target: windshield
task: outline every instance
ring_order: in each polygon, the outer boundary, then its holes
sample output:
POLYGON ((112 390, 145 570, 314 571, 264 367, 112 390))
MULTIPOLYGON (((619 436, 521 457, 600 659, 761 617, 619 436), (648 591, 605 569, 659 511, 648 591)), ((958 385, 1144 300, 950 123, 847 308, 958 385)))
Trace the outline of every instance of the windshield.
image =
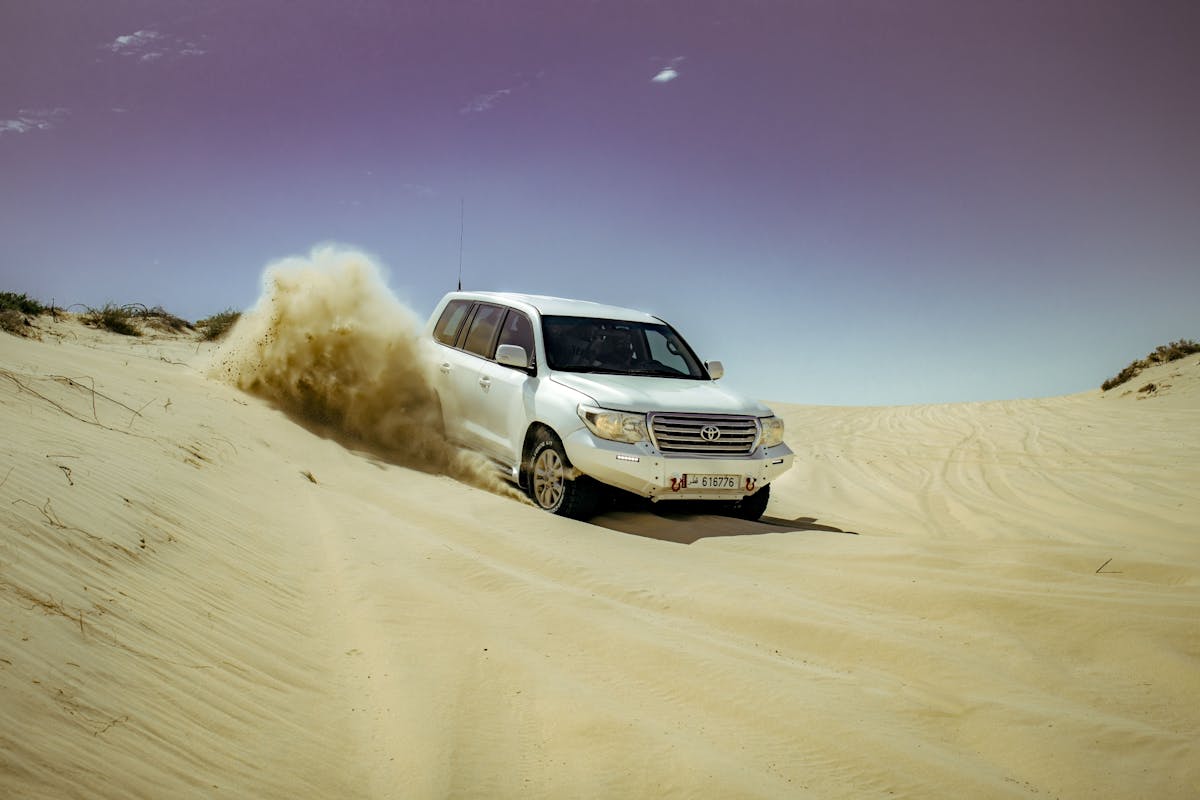
POLYGON ((694 353, 677 333, 666 324, 594 318, 559 316, 544 316, 542 322, 547 360, 550 368, 561 371, 635 375, 703 380, 706 375, 694 353))

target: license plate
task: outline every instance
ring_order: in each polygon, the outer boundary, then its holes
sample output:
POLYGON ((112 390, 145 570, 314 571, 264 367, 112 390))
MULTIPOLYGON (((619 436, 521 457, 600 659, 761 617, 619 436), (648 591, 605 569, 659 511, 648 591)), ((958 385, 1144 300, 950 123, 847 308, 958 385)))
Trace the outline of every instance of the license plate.
POLYGON ((685 476, 687 489, 709 489, 732 490, 740 488, 740 476, 721 474, 689 474, 685 476))

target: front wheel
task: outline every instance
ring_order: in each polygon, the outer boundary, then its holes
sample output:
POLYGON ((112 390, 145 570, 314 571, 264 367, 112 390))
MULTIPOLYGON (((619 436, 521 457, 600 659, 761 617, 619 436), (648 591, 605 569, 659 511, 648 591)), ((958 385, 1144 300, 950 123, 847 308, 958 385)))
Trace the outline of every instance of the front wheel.
POLYGON ((768 484, 752 494, 733 504, 729 512, 731 516, 752 521, 756 521, 764 514, 770 499, 770 485, 768 484))
POLYGON ((567 478, 570 466, 562 447, 556 438, 544 435, 535 445, 531 458, 529 477, 529 496, 537 506, 552 513, 574 519, 586 519, 594 514, 599 500, 599 488, 591 478, 580 476, 572 480, 567 478))

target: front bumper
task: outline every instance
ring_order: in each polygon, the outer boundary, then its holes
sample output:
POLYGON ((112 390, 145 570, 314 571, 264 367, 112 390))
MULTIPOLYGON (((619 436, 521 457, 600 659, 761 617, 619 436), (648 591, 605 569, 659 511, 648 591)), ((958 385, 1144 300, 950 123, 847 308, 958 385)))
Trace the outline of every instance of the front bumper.
POLYGON ((670 500, 739 500, 766 485, 790 468, 795 457, 785 443, 769 448, 758 448, 749 455, 734 458, 664 455, 648 442, 630 444, 600 439, 583 427, 569 435, 563 442, 568 459, 578 471, 601 482, 655 501, 670 500), (685 483, 685 476, 698 474, 732 475, 737 477, 737 490, 700 489, 685 483))

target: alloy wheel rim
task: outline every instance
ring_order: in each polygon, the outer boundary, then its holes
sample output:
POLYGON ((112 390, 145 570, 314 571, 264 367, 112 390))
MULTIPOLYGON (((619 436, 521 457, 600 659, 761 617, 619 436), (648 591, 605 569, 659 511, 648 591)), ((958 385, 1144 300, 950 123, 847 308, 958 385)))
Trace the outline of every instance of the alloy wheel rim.
POLYGON ((562 461, 553 449, 547 449, 540 454, 535 462, 533 484, 535 498, 539 506, 546 509, 551 509, 556 507, 560 501, 564 490, 564 471, 562 461))

